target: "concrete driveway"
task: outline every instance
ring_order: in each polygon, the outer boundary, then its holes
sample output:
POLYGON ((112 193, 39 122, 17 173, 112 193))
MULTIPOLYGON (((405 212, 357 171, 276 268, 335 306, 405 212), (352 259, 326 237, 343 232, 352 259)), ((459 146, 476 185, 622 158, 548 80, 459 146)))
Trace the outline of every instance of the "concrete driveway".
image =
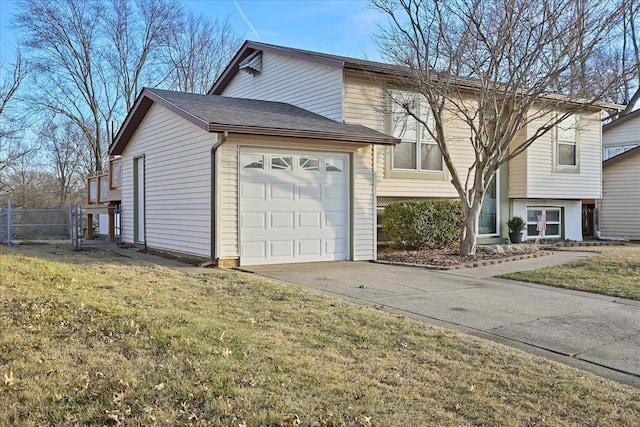
POLYGON ((420 320, 453 328, 565 363, 623 383, 640 387, 640 302, 538 285, 499 279, 492 276, 510 271, 523 271, 591 256, 593 254, 572 252, 557 252, 549 256, 483 267, 444 271, 361 262, 343 262, 258 266, 243 269, 266 277, 315 289, 361 304, 372 305, 420 320))

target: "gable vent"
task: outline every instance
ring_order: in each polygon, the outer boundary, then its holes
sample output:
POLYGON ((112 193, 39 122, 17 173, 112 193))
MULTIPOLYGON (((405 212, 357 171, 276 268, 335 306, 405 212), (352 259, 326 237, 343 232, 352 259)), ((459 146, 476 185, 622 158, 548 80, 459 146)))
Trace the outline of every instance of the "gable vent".
POLYGON ((239 65, 239 69, 252 75, 256 75, 261 73, 262 69, 262 51, 257 51, 252 54, 243 60, 239 65))

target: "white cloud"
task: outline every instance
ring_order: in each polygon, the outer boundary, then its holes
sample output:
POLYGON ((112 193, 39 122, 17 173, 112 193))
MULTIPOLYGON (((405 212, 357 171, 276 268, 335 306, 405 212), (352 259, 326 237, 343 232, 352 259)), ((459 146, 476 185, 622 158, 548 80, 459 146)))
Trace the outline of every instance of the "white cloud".
POLYGON ((258 41, 260 41, 260 36, 251 22, 247 17, 240 6, 236 0, 234 0, 234 3, 242 18, 252 31, 258 41))

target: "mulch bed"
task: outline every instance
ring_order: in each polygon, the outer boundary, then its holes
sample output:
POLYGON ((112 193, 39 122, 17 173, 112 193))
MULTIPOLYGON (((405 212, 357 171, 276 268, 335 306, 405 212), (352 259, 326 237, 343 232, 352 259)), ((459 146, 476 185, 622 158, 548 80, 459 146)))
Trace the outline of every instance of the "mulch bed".
POLYGON ((464 257, 460 255, 458 248, 421 250, 399 250, 388 248, 378 248, 378 260, 397 263, 416 264, 428 265, 446 267, 485 261, 508 259, 524 255, 538 254, 538 247, 529 246, 521 248, 511 248, 511 250, 503 252, 490 252, 485 250, 481 247, 478 248, 475 256, 464 257))

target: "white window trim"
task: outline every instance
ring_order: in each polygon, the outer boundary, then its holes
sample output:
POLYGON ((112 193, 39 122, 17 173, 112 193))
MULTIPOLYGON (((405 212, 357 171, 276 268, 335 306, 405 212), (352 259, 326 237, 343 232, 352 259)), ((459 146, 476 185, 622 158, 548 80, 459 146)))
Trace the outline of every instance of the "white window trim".
POLYGON ((555 125, 552 136, 553 146, 553 172, 563 172, 576 173, 580 171, 580 135, 579 131, 580 121, 580 117, 578 114, 574 114, 566 119, 562 122, 555 125), (560 164, 559 145, 574 145, 574 164, 568 165, 560 164), (573 124, 571 129, 573 132, 572 142, 567 139, 560 140, 559 136, 560 134, 562 125, 564 124, 573 119, 573 124))
POLYGON ((639 146, 640 144, 632 144, 630 145, 621 145, 605 147, 603 149, 604 153, 603 154, 603 160, 606 160, 617 155, 621 154, 634 148, 639 146))
MULTIPOLYGON (((478 237, 495 237, 500 236, 500 230, 501 232, 500 225, 500 170, 498 170, 494 178, 496 183, 496 232, 494 233, 482 234, 478 233, 478 237)), ((476 229, 479 230, 479 224, 476 224, 476 229)), ((479 221, 479 216, 478 219, 479 221)))
POLYGON ((535 206, 527 206, 527 220, 526 224, 527 236, 527 240, 533 240, 538 238, 539 234, 531 235, 528 234, 528 225, 537 225, 537 221, 533 222, 528 220, 529 212, 531 210, 541 210, 546 217, 547 215, 547 211, 558 211, 558 221, 552 221, 546 220, 546 225, 553 224, 557 224, 559 235, 549 235, 543 232, 542 238, 561 238, 562 236, 563 225, 562 218, 562 208, 554 206, 553 207, 535 206))
MULTIPOLYGON (((421 129, 422 124, 418 123, 413 117, 407 115, 408 119, 416 121, 416 141, 401 139, 401 141, 405 141, 411 143, 415 143, 415 168, 400 168, 395 166, 395 147, 391 147, 391 170, 400 171, 435 173, 442 173, 444 170, 444 161, 441 154, 441 169, 422 169, 422 155, 421 151, 422 145, 433 145, 439 148, 437 142, 429 136, 427 137, 428 141, 424 143, 421 136, 423 133, 421 129)), ((427 122, 433 121, 433 114, 425 102, 419 102, 419 94, 403 91, 392 91, 399 96, 414 97, 418 110, 418 116, 424 107, 427 112, 427 122)), ((393 135, 395 131, 393 124, 394 123, 393 116, 396 107, 402 111, 402 108, 390 98, 391 105, 390 124, 390 133, 393 135)))

